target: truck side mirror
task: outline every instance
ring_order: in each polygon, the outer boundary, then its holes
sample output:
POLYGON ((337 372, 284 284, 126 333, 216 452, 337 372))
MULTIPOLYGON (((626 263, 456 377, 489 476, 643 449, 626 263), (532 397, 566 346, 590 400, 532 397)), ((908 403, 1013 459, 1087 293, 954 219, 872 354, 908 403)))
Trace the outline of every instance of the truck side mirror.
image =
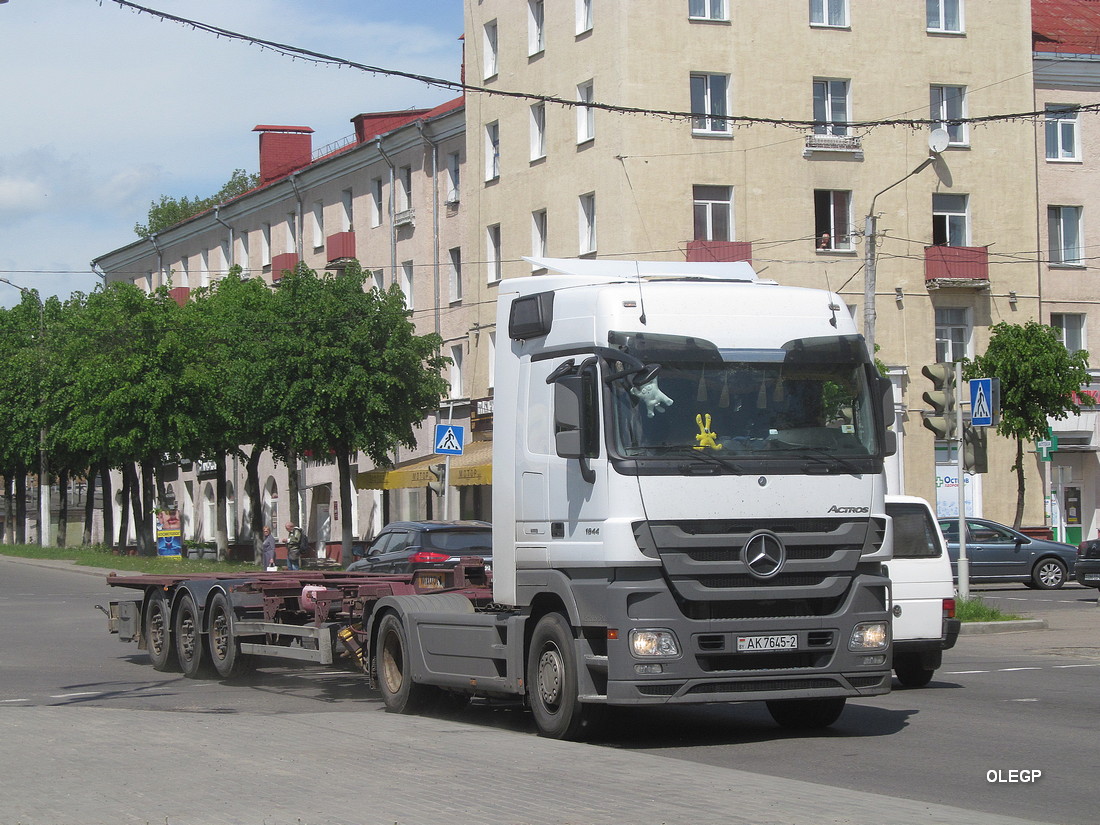
POLYGON ((582 458, 586 456, 586 445, 588 440, 584 412, 584 377, 578 374, 557 377, 554 386, 554 419, 555 447, 557 455, 564 458, 582 458))

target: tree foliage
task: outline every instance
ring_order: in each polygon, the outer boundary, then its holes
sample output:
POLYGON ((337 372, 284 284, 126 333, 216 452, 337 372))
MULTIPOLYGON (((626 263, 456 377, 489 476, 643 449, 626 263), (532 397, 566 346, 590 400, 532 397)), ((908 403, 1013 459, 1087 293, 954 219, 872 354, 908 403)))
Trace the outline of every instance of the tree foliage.
POLYGON ((177 199, 163 194, 158 202, 151 202, 146 224, 135 224, 134 231, 140 237, 145 239, 166 229, 242 194, 259 185, 259 174, 248 174, 244 169, 235 169, 229 180, 216 194, 204 198, 197 196, 193 198, 184 197, 177 199))
POLYGON ((965 378, 994 377, 1000 379, 1000 419, 997 429, 999 434, 1016 440, 1016 456, 1013 468, 1017 474, 1018 490, 1015 526, 1020 526, 1023 517, 1025 494, 1023 463, 1023 442, 1042 439, 1047 433, 1050 419, 1060 420, 1080 412, 1081 406, 1092 406, 1092 398, 1077 394, 1081 387, 1089 384, 1088 353, 1084 351, 1071 352, 1060 342, 1058 329, 1033 321, 1020 325, 1001 322, 992 327, 989 344, 984 354, 967 363, 964 368, 965 378))

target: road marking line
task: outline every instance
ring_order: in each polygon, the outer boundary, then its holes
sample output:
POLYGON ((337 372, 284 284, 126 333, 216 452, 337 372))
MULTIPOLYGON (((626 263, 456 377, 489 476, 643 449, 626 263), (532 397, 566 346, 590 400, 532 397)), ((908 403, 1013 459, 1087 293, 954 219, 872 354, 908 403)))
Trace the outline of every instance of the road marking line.
POLYGON ((1023 699, 1019 699, 1007 700, 1013 702, 1036 702, 1040 701, 1036 698, 1025 698, 1023 699))
POLYGON ((26 698, 20 698, 18 699, 10 699, 0 700, 0 703, 9 703, 26 702, 30 700, 26 698))
POLYGON ((101 692, 97 691, 92 691, 88 692, 80 692, 67 694, 55 695, 51 695, 50 698, 55 698, 59 699, 93 695, 101 695, 101 692))
POLYGON ((973 670, 971 671, 952 671, 946 672, 952 675, 981 674, 992 672, 987 670, 973 670))
POLYGON ((996 672, 1008 672, 1023 671, 1036 670, 1040 670, 1043 668, 1030 666, 1028 667, 1002 668, 996 672))
POLYGON ((1053 666, 1056 669, 1078 668, 1087 667, 1100 667, 1100 663, 1088 663, 1084 664, 1076 664, 1053 666))

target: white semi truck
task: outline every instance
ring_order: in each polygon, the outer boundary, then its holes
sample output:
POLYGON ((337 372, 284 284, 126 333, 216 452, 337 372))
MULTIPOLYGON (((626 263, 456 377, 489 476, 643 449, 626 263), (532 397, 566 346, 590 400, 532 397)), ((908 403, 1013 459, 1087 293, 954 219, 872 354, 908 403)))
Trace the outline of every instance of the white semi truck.
POLYGON ((525 698, 543 736, 582 739, 605 707, 763 701, 781 726, 820 727, 836 721, 848 697, 888 693, 891 673, 887 517, 884 506, 884 459, 894 450, 890 383, 879 376, 847 308, 837 295, 760 280, 749 265, 539 259, 547 273, 499 283, 493 443, 493 573, 463 564, 444 582, 437 571, 399 576, 298 571, 245 578, 115 577, 111 583, 145 590, 143 599, 112 604, 112 626, 156 653, 157 641, 197 676, 208 659, 223 676, 251 657, 281 655, 329 661, 334 647, 351 651, 394 712, 414 712, 432 701, 470 696, 525 698))

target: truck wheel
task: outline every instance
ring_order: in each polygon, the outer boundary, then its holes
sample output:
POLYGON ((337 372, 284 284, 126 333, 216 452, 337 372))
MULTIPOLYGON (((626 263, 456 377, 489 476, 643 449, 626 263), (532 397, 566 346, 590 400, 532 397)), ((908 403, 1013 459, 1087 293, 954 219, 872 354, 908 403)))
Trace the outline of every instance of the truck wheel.
POLYGON ((189 678, 206 678, 209 674, 209 661, 205 648, 205 641, 202 633, 198 611, 191 595, 184 595, 177 609, 173 633, 176 643, 176 650, 180 666, 185 676, 189 678))
POLYGON ((1032 572, 1032 579, 1036 587, 1040 589, 1060 589, 1066 581, 1067 570, 1066 565, 1059 559, 1050 557, 1041 559, 1035 565, 1032 572))
POLYGON ((526 678, 528 698, 540 735, 553 739, 580 740, 590 731, 602 707, 583 703, 578 698, 578 674, 573 635, 568 621, 561 613, 549 613, 542 617, 535 626, 528 654, 526 678))
POLYGON ((437 693, 433 687, 415 683, 412 678, 403 623, 397 615, 388 612, 380 621, 377 639, 378 654, 376 662, 378 683, 388 713, 413 714, 425 709, 437 693))
POLYGON ((178 672, 180 669, 171 633, 171 611, 163 590, 157 588, 148 598, 145 606, 144 627, 149 655, 154 669, 161 672, 178 672))
POLYGON ((217 593, 212 600, 208 613, 209 617, 209 626, 208 639, 210 658, 215 669, 221 678, 230 679, 251 670, 252 657, 240 652, 239 643, 234 634, 235 615, 227 597, 224 593, 217 593))
POLYGON ((824 697, 822 698, 778 700, 767 701, 766 705, 774 721, 782 727, 796 729, 818 729, 827 727, 836 721, 844 710, 846 697, 824 697))
POLYGON ((931 680, 935 672, 935 668, 928 668, 923 665, 921 657, 915 654, 899 654, 895 653, 893 662, 895 674, 902 685, 908 688, 918 688, 926 686, 931 680))

